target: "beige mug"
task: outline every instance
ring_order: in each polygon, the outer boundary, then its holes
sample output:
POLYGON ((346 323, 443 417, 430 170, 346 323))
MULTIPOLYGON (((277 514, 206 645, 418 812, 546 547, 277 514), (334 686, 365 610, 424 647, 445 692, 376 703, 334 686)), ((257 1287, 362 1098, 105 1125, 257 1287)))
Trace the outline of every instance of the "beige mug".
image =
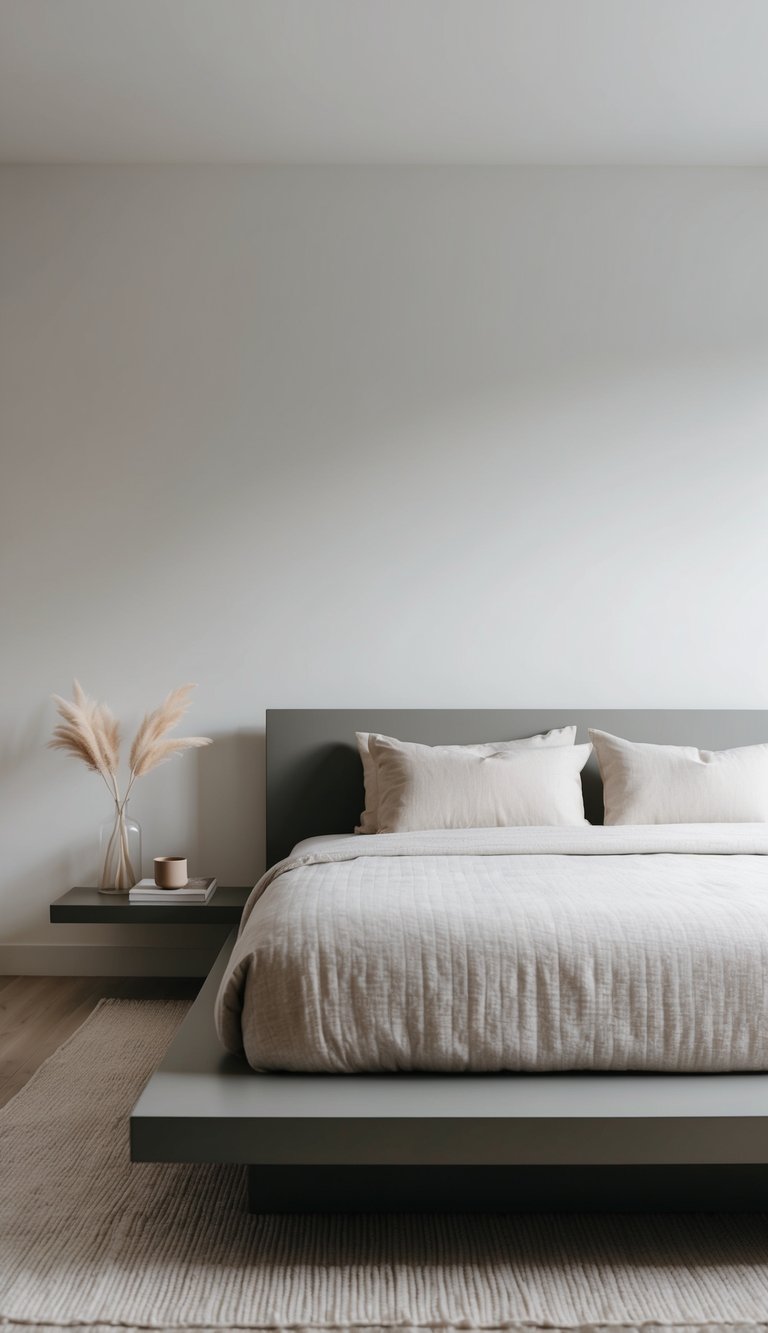
POLYGON ((154 875, 156 887, 163 889, 174 889, 184 887, 188 881, 187 858, 181 857, 166 856, 154 858, 154 875))

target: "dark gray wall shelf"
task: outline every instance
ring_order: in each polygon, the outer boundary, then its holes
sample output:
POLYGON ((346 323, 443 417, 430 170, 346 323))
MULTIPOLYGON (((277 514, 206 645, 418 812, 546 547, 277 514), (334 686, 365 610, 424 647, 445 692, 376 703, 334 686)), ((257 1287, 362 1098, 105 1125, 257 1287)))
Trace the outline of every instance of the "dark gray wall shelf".
POLYGON ((239 887, 218 886, 208 903, 130 904, 127 895, 101 894, 96 888, 74 887, 50 905, 50 922, 55 923, 131 924, 160 924, 235 925, 239 923, 243 908, 251 891, 251 886, 239 887))

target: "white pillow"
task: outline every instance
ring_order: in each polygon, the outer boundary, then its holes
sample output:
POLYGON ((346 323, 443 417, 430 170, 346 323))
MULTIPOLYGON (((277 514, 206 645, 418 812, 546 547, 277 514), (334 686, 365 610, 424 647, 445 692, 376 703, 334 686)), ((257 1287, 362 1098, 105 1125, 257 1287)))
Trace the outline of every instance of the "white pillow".
POLYGON ((605 824, 626 824, 764 822, 768 820, 768 743, 719 751, 631 742, 594 729, 589 734, 595 748, 604 786, 605 824))
MULTIPOLYGON (((577 726, 567 726, 529 737, 505 742, 495 742, 462 746, 420 747, 425 748, 438 748, 442 751, 470 750, 483 755, 523 748, 574 746, 577 726)), ((360 817, 360 823, 354 832, 364 834, 376 833, 378 829, 378 788, 376 764, 369 748, 369 738, 373 733, 356 732, 356 739, 363 767, 365 794, 365 808, 360 817)))
POLYGON ((377 768, 379 833, 388 833, 432 829, 499 827, 527 825, 576 825, 585 823, 580 774, 591 752, 591 745, 507 749, 479 755, 474 747, 434 747, 405 743, 371 734, 368 745, 377 768))

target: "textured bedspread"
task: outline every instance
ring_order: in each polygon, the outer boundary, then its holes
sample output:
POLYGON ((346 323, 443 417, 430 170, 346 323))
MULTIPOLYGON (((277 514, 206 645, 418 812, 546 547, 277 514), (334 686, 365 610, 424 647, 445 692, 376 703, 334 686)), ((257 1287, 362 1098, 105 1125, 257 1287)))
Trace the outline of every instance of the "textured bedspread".
POLYGON ((342 838, 279 863, 254 889, 217 1003, 217 1023, 223 1043, 259 1069, 349 1072, 380 1070, 490 1071, 603 1070, 723 1071, 768 1069, 768 828, 763 825, 673 826, 481 830, 342 838))

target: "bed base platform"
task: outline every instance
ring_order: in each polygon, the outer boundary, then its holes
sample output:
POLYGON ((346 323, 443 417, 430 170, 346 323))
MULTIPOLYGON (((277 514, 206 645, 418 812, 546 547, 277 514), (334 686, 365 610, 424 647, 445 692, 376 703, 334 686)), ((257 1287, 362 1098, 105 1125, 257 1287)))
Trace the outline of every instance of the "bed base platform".
POLYGON ((657 1166, 405 1166, 249 1166, 248 1171, 248 1208, 251 1213, 336 1213, 433 1212, 437 1213, 668 1212, 762 1213, 768 1209, 768 1168, 764 1165, 685 1165, 657 1166))
POLYGON ((513 1211, 768 1211, 768 1074, 600 1074, 451 1076, 421 1074, 359 1075, 258 1074, 221 1050, 213 1022, 213 1002, 235 938, 231 936, 130 1118, 131 1154, 133 1161, 241 1163, 249 1168, 249 1208, 254 1212, 513 1211))

